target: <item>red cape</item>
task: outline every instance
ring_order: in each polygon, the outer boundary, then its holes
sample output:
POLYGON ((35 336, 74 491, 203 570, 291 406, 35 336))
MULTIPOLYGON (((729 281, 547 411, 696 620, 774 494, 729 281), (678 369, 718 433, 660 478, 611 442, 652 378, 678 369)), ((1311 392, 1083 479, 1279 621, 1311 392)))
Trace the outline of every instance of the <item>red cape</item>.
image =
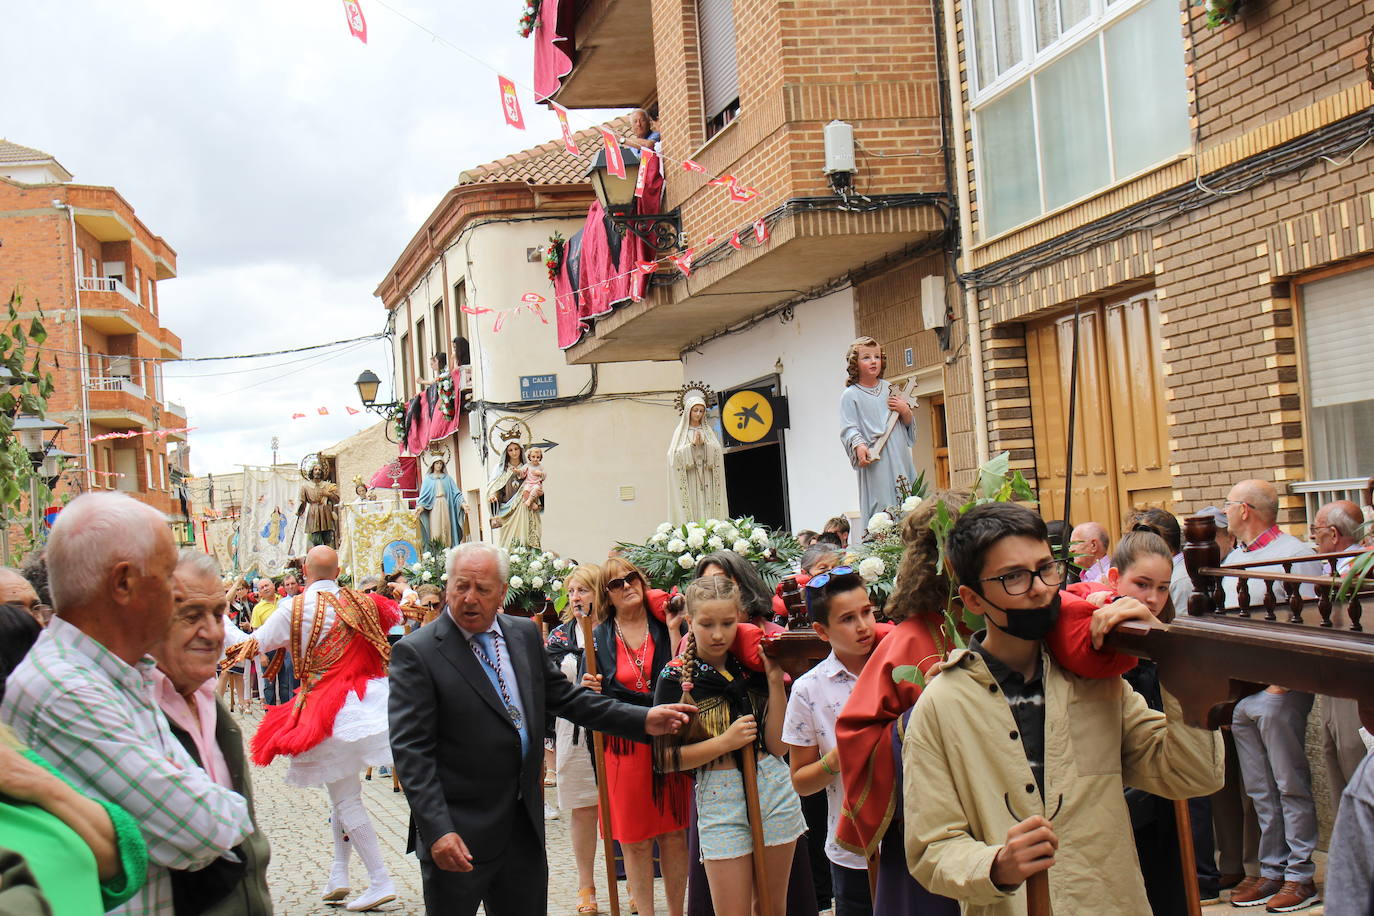
MULTIPOLYGON (((922 688, 908 680, 895 684, 891 672, 898 666, 916 664, 925 674, 942 656, 935 637, 940 623, 927 617, 912 617, 901 623, 875 648, 835 726, 845 796, 835 838, 841 847, 867 858, 874 857, 892 818, 901 790, 896 784, 891 724, 917 701, 922 688)), ((1074 587, 1061 594, 1061 609, 1057 625, 1045 642, 1057 662, 1075 675, 1088 678, 1117 677, 1135 664, 1135 658, 1092 648, 1088 627, 1095 607, 1080 596, 1103 588, 1094 583, 1091 587, 1074 587)))

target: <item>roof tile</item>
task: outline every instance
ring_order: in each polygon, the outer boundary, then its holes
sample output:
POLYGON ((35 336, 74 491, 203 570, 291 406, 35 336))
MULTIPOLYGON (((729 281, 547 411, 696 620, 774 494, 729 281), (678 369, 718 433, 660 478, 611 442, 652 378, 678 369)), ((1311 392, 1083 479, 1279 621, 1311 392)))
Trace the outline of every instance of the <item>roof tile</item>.
MULTIPOLYGON (((463 171, 459 176, 458 186, 468 186, 481 183, 524 182, 534 185, 583 184, 592 159, 601 149, 601 136, 598 128, 590 128, 573 134, 580 152, 579 156, 571 156, 565 149, 561 138, 503 157, 487 164, 463 171)), ((608 127, 620 134, 628 130, 629 122, 628 115, 607 122, 608 127)))

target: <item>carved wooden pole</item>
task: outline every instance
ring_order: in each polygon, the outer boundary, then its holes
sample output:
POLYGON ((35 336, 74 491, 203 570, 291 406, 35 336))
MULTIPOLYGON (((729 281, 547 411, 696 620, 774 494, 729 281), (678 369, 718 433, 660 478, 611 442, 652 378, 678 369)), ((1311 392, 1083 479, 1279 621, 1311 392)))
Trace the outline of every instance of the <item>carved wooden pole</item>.
MULTIPOLYGON (((591 731, 598 788, 598 801, 606 869, 611 916, 620 916, 616 863, 612 833, 608 783, 605 759, 604 736, 599 732, 591 731)), ((582 637, 584 657, 586 664, 586 672, 594 677, 598 674, 590 617, 578 614, 577 618, 582 637)))

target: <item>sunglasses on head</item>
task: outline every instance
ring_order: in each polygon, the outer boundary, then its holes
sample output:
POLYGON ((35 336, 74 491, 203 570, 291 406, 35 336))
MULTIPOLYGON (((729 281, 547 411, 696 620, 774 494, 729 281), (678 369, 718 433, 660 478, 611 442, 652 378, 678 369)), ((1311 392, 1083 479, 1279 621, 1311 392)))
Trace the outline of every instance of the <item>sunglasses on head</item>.
POLYGON ((631 574, 613 579, 606 582, 606 587, 608 591, 618 591, 623 589, 632 582, 640 578, 637 574, 631 573, 631 574))
POLYGON ((855 574, 855 568, 846 565, 837 567, 813 577, 806 583, 803 594, 808 612, 811 610, 813 595, 818 595, 835 577, 855 574))

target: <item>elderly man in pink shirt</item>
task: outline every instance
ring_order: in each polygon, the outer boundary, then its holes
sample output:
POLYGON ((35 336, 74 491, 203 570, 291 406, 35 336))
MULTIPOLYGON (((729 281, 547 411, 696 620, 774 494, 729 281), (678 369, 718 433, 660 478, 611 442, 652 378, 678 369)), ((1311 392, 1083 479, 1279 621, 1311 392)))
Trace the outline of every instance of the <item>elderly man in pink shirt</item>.
POLYGON ((178 741, 215 782, 246 797, 255 829, 234 851, 237 862, 220 859, 200 871, 172 871, 173 896, 179 913, 183 902, 197 907, 196 911, 217 916, 267 916, 273 911, 265 878, 270 849, 253 812, 251 781, 241 731, 229 712, 214 696, 216 668, 225 647, 249 638, 226 619, 227 597, 215 559, 195 550, 181 550, 174 576, 172 619, 164 639, 150 651, 157 662, 155 673, 155 698, 178 741))

